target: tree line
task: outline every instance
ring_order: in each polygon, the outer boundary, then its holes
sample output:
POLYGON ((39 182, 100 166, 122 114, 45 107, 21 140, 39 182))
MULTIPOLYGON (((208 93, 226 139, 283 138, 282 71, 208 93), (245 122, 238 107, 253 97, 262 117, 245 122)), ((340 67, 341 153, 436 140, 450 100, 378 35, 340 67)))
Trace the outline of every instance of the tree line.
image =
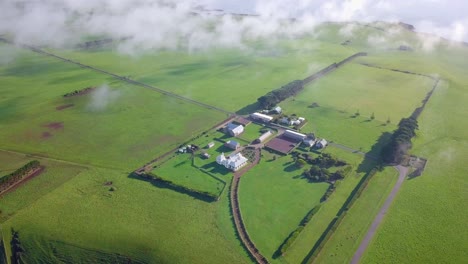
POLYGON ((413 146, 411 141, 414 136, 416 136, 416 131, 418 128, 418 124, 416 119, 412 117, 409 118, 404 118, 399 122, 398 127, 395 131, 390 141, 387 145, 383 147, 381 154, 382 158, 385 163, 392 164, 400 164, 405 158, 409 150, 413 146))
POLYGON ((36 160, 33 160, 15 171, 5 176, 0 178, 0 193, 22 180, 35 170, 39 168, 40 168, 40 162, 36 160))
POLYGON ((267 109, 269 109, 275 106, 282 101, 292 96, 294 96, 304 88, 304 85, 302 80, 295 80, 279 88, 269 92, 265 95, 257 99, 258 103, 260 104, 262 108, 267 109))

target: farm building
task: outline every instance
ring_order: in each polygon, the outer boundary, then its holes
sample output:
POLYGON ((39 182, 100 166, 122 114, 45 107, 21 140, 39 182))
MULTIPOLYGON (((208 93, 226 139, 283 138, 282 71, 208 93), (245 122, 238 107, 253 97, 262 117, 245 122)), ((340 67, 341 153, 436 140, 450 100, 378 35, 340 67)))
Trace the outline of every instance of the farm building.
POLYGON ((274 107, 271 111, 273 113, 277 114, 281 114, 282 112, 282 108, 278 106, 274 107))
POLYGON ((316 141, 315 139, 307 137, 307 139, 306 137, 303 141, 303 144, 308 147, 313 147, 315 145, 316 141))
POLYGON ((268 132, 263 133, 260 137, 255 140, 256 143, 261 143, 265 141, 267 139, 272 135, 272 132, 270 131, 266 131, 268 132))
POLYGON ((202 156, 204 159, 208 159, 212 156, 211 155, 207 153, 203 153, 202 156))
POLYGON ((215 143, 213 142, 211 142, 207 144, 206 148, 209 149, 214 147, 215 145, 215 143))
POLYGON ((317 148, 325 148, 328 144, 328 142, 324 139, 320 139, 322 140, 317 141, 315 145, 317 148))
POLYGON ((244 131, 244 126, 237 124, 233 123, 229 123, 225 128, 225 132, 234 137, 239 135, 243 133, 244 131))
POLYGON ((246 158, 240 153, 226 157, 223 152, 222 154, 217 157, 216 162, 221 165, 225 166, 228 169, 232 169, 230 170, 236 171, 238 170, 247 164, 248 160, 247 158, 246 158))
POLYGON ((296 140, 301 141, 305 138, 306 138, 306 135, 290 130, 286 130, 283 135, 288 138, 296 140))
POLYGON ((239 149, 241 145, 240 144, 239 142, 232 140, 231 140, 225 143, 226 148, 227 147, 235 150, 239 149))
POLYGON ((258 113, 254 113, 249 116, 252 118, 252 119, 261 121, 267 123, 272 121, 273 119, 273 117, 263 114, 259 113, 258 113))
POLYGON ((251 125, 251 120, 241 117, 240 117, 236 119, 236 122, 244 126, 245 127, 249 125, 250 123, 251 125))

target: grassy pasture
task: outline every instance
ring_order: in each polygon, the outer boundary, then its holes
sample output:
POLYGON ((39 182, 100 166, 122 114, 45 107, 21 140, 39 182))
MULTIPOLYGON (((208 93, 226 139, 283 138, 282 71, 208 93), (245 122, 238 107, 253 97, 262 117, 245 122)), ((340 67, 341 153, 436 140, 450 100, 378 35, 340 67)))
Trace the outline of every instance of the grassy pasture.
POLYGON ((405 182, 378 233, 363 259, 363 263, 384 263, 390 259, 394 262, 433 263, 464 263, 468 257, 466 249, 468 235, 466 227, 467 211, 462 208, 468 201, 466 181, 466 159, 468 147, 468 138, 466 132, 468 125, 468 113, 466 109, 466 103, 468 99, 467 79, 465 75, 458 75, 459 68, 454 59, 454 64, 445 70, 452 73, 447 76, 450 80, 437 89, 420 118, 418 135, 414 143, 413 153, 428 159, 428 165, 423 175, 405 182))
POLYGON ((34 203, 43 196, 46 195, 82 172, 87 170, 86 167, 34 157, 30 157, 26 155, 2 151, 0 149, 0 172, 2 177, 22 166, 28 162, 35 159, 39 160, 41 164, 47 168, 39 175, 21 184, 20 187, 3 195, 0 199, 0 223, 14 216, 19 211, 34 203))
POLYGON ((184 51, 169 51, 156 54, 142 54, 138 56, 131 56, 119 55, 113 50, 95 52, 91 51, 54 51, 65 57, 135 79, 176 93, 191 98, 232 111, 237 111, 245 106, 255 102, 257 98, 272 90, 293 80, 303 78, 334 62, 341 60, 353 54, 353 50, 329 43, 311 42, 304 40, 290 40, 285 43, 273 44, 266 46, 266 51, 253 49, 244 51, 217 49, 206 52, 200 52, 188 53, 184 51))
POLYGON ((395 169, 388 167, 382 172, 377 173, 368 184, 365 191, 356 201, 346 215, 344 219, 332 236, 326 243, 315 263, 349 263, 360 244, 372 222, 386 199, 398 177, 398 173, 395 169))
POLYGON ((401 118, 409 116, 416 107, 420 106, 421 102, 432 87, 434 82, 430 79, 425 77, 398 73, 379 69, 371 68, 357 64, 352 63, 346 65, 338 70, 306 87, 302 93, 295 100, 299 103, 310 103, 317 102, 320 106, 331 107, 352 114, 359 110, 361 115, 368 118, 375 112, 375 119, 381 122, 385 122, 389 118, 397 123, 401 118))
POLYGON ((15 150, 100 166, 131 170, 137 168, 141 163, 163 153, 225 118, 223 114, 162 95, 156 92, 112 80, 102 75, 46 57, 27 52, 19 52, 15 61, 0 67, 2 86, 0 101, 0 138, 5 139, 0 142, 0 148, 15 150), (99 86, 106 83, 111 88, 78 97, 62 98, 63 94, 90 86, 99 86), (74 106, 60 111, 55 108, 70 104, 74 106))
MULTIPOLYGON (((117 252, 124 256, 149 263, 184 263, 188 262, 205 263, 248 263, 246 256, 234 235, 232 224, 229 217, 227 194, 219 202, 209 204, 170 190, 159 189, 147 182, 127 177, 127 174, 112 170, 93 168, 82 173, 46 195, 2 224, 2 229, 7 231, 12 227, 19 231, 22 244, 27 251, 26 262, 39 262, 50 263, 55 261, 57 254, 70 253, 69 259, 81 259, 81 257, 93 257, 85 253, 97 251, 105 253, 117 252), (70 246, 64 251, 53 251, 53 243, 63 243, 70 246), (116 191, 110 192, 109 187, 102 184, 107 181, 112 181, 116 191)), ((108 262, 113 259, 114 254, 102 254, 110 258, 108 262)), ((8 231, 3 233, 9 237, 8 231)))
POLYGON ((191 154, 177 154, 177 155, 153 170, 153 173, 163 178, 171 181, 178 185, 180 185, 197 190, 211 193, 218 196, 224 188, 225 182, 215 176, 201 170, 192 165, 192 161, 191 154))
POLYGON ((325 230, 330 222, 336 215, 352 191, 362 178, 372 167, 372 163, 363 162, 363 158, 359 155, 354 154, 340 149, 329 146, 324 151, 345 160, 355 168, 353 172, 344 179, 340 183, 335 191, 326 202, 322 204, 320 211, 316 214, 310 223, 303 230, 293 245, 282 259, 285 263, 301 263, 325 230))
POLYGON ((273 155, 268 152, 262 151, 263 157, 259 165, 255 167, 243 176, 239 187, 239 201, 245 224, 250 236, 263 255, 277 263, 272 257, 275 252, 291 232, 295 229, 306 214, 316 205, 320 202, 320 199, 328 187, 328 184, 322 183, 311 184, 301 177, 302 170, 296 168, 289 156, 283 157, 277 156, 276 161, 271 161, 273 155))

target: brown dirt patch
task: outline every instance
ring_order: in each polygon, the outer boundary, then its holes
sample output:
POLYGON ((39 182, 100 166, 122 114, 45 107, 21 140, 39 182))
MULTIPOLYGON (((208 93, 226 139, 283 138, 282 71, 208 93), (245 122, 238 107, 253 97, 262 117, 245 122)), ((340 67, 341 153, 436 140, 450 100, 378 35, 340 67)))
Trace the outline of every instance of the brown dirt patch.
POLYGON ((44 131, 41 135, 41 139, 48 139, 52 137, 53 135, 53 134, 47 131, 45 133, 44 131))
POLYGON ((70 108, 74 106, 74 104, 64 104, 66 105, 61 105, 56 107, 56 110, 60 111, 65 109, 70 108))
POLYGON ((46 127, 52 130, 60 130, 64 128, 64 126, 63 122, 51 122, 43 126, 46 127))

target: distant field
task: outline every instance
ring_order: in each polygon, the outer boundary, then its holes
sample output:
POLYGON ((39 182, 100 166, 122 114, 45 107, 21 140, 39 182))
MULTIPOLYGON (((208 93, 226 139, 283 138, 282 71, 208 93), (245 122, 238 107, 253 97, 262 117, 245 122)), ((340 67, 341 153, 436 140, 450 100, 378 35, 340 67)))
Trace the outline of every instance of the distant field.
POLYGON ((218 122, 226 118, 224 114, 210 110, 142 88, 115 81, 105 76, 59 61, 27 52, 20 52, 15 62, 0 67, 2 78, 2 98, 0 98, 0 138, 5 139, 0 142, 0 148, 29 152, 82 163, 132 170, 137 168, 145 162, 177 146, 182 142, 194 136, 218 122), (67 98, 61 97, 66 93, 92 86, 100 86, 108 83, 109 89, 103 88, 86 95, 67 98), (63 106, 69 106, 57 111, 63 106))
POLYGON ((232 111, 236 111, 256 101, 258 97, 293 80, 303 78, 334 62, 339 61, 353 54, 352 50, 337 44, 314 42, 313 45, 305 40, 293 40, 278 44, 267 43, 261 47, 267 50, 253 49, 245 51, 227 50, 218 49, 207 52, 164 52, 134 57, 116 54, 114 50, 94 52, 90 51, 53 51, 72 59, 144 82, 176 93, 191 98, 232 111))
POLYGON ((306 87, 304 90, 295 100, 296 104, 306 105, 310 105, 315 102, 324 107, 332 107, 338 110, 347 112, 351 115, 358 111, 364 117, 368 118, 374 113, 375 119, 381 122, 385 122, 389 118, 397 123, 401 118, 409 116, 416 107, 420 106, 421 102, 432 88, 434 81, 426 77, 412 75, 372 68, 353 63, 345 65, 329 75, 306 87))
POLYGON ((356 201, 346 215, 344 219, 332 236, 326 243, 319 256, 315 261, 317 263, 350 263, 353 256, 367 232, 367 231, 382 205, 396 182, 398 175, 397 171, 393 167, 388 167, 382 172, 377 173, 373 177, 360 197, 356 201))
MULTIPOLYGON (((55 254, 63 254, 64 250, 57 252, 52 249, 55 243, 64 243, 68 245, 67 250, 70 259, 92 256, 85 253, 97 251, 105 253, 117 252, 132 259, 146 262, 181 263, 191 262, 204 263, 248 263, 247 257, 235 237, 229 216, 227 195, 216 203, 206 203, 167 189, 160 189, 147 182, 130 178, 124 173, 106 169, 89 169, 29 206, 27 210, 19 211, 14 217, 1 225, 8 242, 10 226, 19 231, 23 246, 28 250, 25 261, 50 263, 55 261, 55 254), (111 192, 104 183, 112 180, 115 191, 111 192)), ((106 256, 112 258, 113 255, 102 254, 106 256)))

